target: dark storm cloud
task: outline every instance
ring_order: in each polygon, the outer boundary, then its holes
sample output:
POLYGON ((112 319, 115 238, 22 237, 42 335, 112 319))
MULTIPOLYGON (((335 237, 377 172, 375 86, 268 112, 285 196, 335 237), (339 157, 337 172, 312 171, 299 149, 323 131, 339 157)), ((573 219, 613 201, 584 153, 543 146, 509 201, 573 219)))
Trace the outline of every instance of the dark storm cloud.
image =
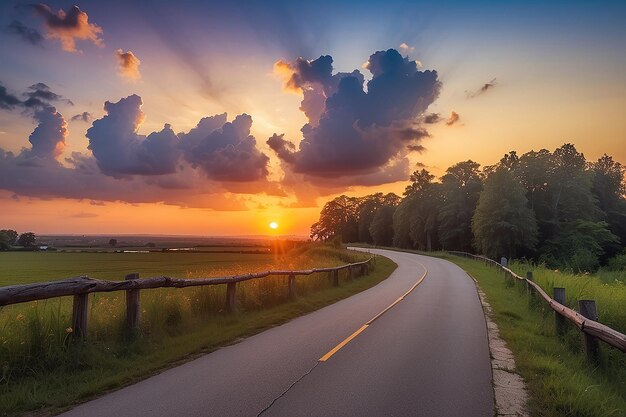
POLYGON ((14 20, 2 30, 6 33, 14 35, 18 37, 24 41, 36 46, 41 45, 44 39, 40 32, 35 29, 25 26, 21 21, 14 20))
POLYGON ((70 120, 73 121, 77 121, 90 122, 92 119, 93 121, 93 115, 92 117, 91 113, 85 111, 79 114, 74 115, 70 120))
POLYGON ((478 89, 473 91, 469 91, 469 90, 465 92, 467 97, 469 98, 473 98, 475 97, 483 94, 489 90, 494 88, 496 85, 496 78, 493 78, 492 80, 484 84, 478 89))
POLYGON ((76 40, 87 40, 92 42, 98 46, 102 46, 103 42, 100 36, 102 35, 102 28, 95 24, 89 23, 88 15, 77 6, 73 6, 66 11, 60 10, 55 12, 46 4, 40 3, 31 5, 36 13, 43 18, 47 37, 51 39, 56 39, 60 41, 63 50, 70 52, 77 52, 76 45, 76 40))
POLYGON ((308 117, 312 110, 305 107, 307 90, 320 91, 325 97, 318 122, 314 119, 302 127, 303 138, 297 151, 281 136, 274 135, 267 143, 294 172, 311 176, 331 178, 362 175, 377 171, 407 151, 407 147, 416 148, 422 138, 428 135, 424 129, 414 127, 415 122, 438 96, 441 85, 435 71, 419 71, 415 62, 403 57, 394 49, 377 52, 370 56, 367 66, 374 77, 367 83, 367 93, 363 87, 363 76, 359 71, 332 75, 332 57, 323 56, 313 61, 299 59, 291 64, 280 61, 276 65, 277 72, 286 75, 286 87, 290 89, 301 88, 304 94, 303 110, 308 117))

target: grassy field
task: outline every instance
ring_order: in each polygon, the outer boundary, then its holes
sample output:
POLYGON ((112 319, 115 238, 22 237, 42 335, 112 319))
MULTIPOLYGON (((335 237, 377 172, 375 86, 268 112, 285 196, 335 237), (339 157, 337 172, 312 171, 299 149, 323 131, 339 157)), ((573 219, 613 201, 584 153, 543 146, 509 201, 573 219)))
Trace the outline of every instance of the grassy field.
POLYGON ((164 275, 184 278, 217 275, 225 271, 255 271, 285 265, 289 258, 266 254, 212 253, 186 253, 174 252, 126 253, 34 252, 0 252, 0 286, 53 280, 83 275, 87 275, 93 278, 113 280, 123 280, 126 274, 139 272, 141 277, 159 276, 164 275))
MULTIPOLYGON (((582 337, 580 332, 572 326, 562 338, 556 336, 553 311, 541 302, 530 302, 521 283, 507 286, 502 274, 480 262, 454 256, 439 254, 439 256, 456 263, 477 279, 494 311, 501 335, 514 354, 519 371, 527 383, 531 394, 530 408, 533 416, 550 417, 573 416, 597 417, 626 415, 626 355, 601 343, 601 364, 596 367, 589 364, 582 349, 582 337)), ((534 269, 536 280, 546 290, 552 285, 567 287, 569 304, 575 307, 575 300, 582 296, 591 296, 599 301, 600 320, 624 331, 624 289, 622 283, 611 285, 601 284, 597 277, 579 277, 534 269)), ((525 273, 527 266, 513 265, 519 273, 525 273)))
POLYGON ((554 287, 561 287, 566 289, 566 304, 573 309, 578 309, 578 300, 585 299, 592 299, 596 301, 597 308, 600 321, 621 332, 626 334, 626 285, 624 281, 626 277, 626 272, 621 271, 602 271, 598 274, 574 274, 552 270, 544 267, 522 262, 513 262, 510 267, 519 275, 525 276, 526 271, 532 271, 534 279, 548 294, 552 296, 554 287))
MULTIPOLYGON (((334 302, 370 287, 384 279, 396 268, 394 263, 385 258, 377 258, 375 269, 370 275, 347 281, 345 273, 340 274, 341 287, 332 287, 326 273, 297 278, 298 299, 288 300, 286 277, 271 277, 239 283, 237 293, 238 312, 230 315, 224 311, 225 285, 182 289, 143 290, 141 297, 142 318, 140 338, 129 339, 124 329, 124 293, 94 294, 90 296, 89 329, 87 343, 72 343, 70 324, 72 300, 68 297, 4 307, 0 311, 0 415, 9 415, 38 410, 55 412, 73 403, 130 383, 197 353, 208 352, 238 339, 334 302)), ((181 276, 207 276, 272 269, 302 269, 318 266, 333 266, 364 259, 368 255, 322 246, 312 246, 292 251, 288 255, 276 258, 272 255, 198 254, 105 254, 11 253, 11 257, 18 255, 23 263, 14 258, 12 268, 2 263, 4 282, 12 283, 59 278, 85 273, 98 278, 119 278, 130 272, 139 272, 144 276, 166 274, 181 276), (16 270, 21 265, 29 271, 25 273, 16 270), (114 271, 106 276, 108 267, 114 271)))

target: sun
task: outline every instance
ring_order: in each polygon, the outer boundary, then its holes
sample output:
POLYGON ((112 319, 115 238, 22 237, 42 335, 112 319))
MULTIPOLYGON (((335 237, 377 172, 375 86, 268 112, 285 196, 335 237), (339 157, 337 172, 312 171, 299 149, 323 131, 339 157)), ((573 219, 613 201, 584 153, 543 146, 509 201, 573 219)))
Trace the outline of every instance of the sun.
POLYGON ((278 223, 273 221, 274 222, 270 222, 269 225, 270 228, 275 230, 276 229, 279 227, 278 223))

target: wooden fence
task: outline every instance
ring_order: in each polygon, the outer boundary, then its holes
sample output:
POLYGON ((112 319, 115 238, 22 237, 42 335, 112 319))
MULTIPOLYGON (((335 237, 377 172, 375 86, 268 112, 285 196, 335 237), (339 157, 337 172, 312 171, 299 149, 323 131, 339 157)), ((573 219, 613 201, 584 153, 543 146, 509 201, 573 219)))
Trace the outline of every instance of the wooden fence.
POLYGON ((87 332, 88 304, 88 297, 90 293, 119 291, 126 291, 126 320, 128 328, 132 330, 138 330, 140 322, 140 290, 160 288, 179 288, 227 284, 225 306, 228 312, 234 312, 236 308, 236 293, 237 283, 255 279, 261 279, 271 275, 288 276, 287 289, 290 298, 296 298, 296 277, 310 275, 316 273, 329 273, 333 286, 339 286, 339 271, 347 270, 348 280, 357 274, 367 275, 373 264, 373 257, 365 261, 347 264, 335 267, 317 268, 306 270, 274 270, 262 272, 220 277, 184 279, 164 276, 140 279, 137 273, 127 275, 124 281, 110 281, 95 279, 84 276, 55 281, 0 287, 0 307, 8 305, 65 296, 73 296, 73 308, 72 321, 73 335, 84 338, 87 332))
POLYGON ((565 306, 565 288, 553 287, 554 298, 550 297, 538 284, 534 282, 532 272, 528 272, 526 277, 522 277, 516 274, 508 268, 495 261, 485 257, 464 252, 450 251, 448 253, 481 261, 488 265, 499 268, 507 278, 514 279, 525 283, 529 296, 534 297, 538 294, 555 312, 555 322, 558 335, 564 333, 566 319, 584 333, 586 355, 593 363, 599 359, 599 348, 598 339, 626 353, 626 335, 619 332, 597 321, 598 317, 594 300, 579 300, 580 313, 565 306))

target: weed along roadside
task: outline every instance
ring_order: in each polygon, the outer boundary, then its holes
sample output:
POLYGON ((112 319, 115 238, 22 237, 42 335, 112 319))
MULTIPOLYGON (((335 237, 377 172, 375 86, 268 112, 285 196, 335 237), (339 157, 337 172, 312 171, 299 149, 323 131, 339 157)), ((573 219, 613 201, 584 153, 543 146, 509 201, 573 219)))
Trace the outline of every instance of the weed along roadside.
MULTIPOLYGON (((107 391, 132 383, 158 370, 184 361, 196 354, 205 353, 334 302, 371 287, 388 277, 397 265, 387 259, 321 245, 315 245, 297 255, 305 268, 276 269, 270 274, 258 273, 210 282, 210 286, 199 286, 204 280, 157 280, 169 287, 177 286, 194 288, 154 288, 154 282, 131 274, 126 280, 110 284, 96 280, 74 280, 70 284, 76 292, 68 292, 67 282, 57 281, 49 295, 53 298, 2 307, 0 311, 2 379, 0 383, 0 415, 10 415, 39 410, 54 412, 107 391), (104 287, 109 293, 93 292, 104 287), (319 268, 311 268, 315 262, 319 268)), ((32 300, 41 295, 41 284, 29 284, 13 294, 12 299, 20 301, 32 300)))
MULTIPOLYGON (((484 262, 438 252, 437 256, 456 263, 476 279, 493 309, 494 317, 502 337, 514 354, 518 370, 528 385, 531 396, 529 407, 532 415, 543 416, 626 416, 626 354, 607 344, 592 340, 589 334, 582 332, 540 298, 539 290, 554 291, 555 298, 560 304, 568 305, 561 289, 542 280, 534 286, 484 262)), ((597 314, 584 310, 586 302, 581 304, 581 316, 587 317, 586 312, 594 320, 598 319, 597 314)), ((612 321, 611 325, 622 331, 626 326, 612 321)), ((612 315, 610 303, 606 310, 608 315, 612 315)), ((527 277, 536 279, 531 272, 527 277)), ((574 303, 573 298, 569 298, 569 303, 574 303)))

